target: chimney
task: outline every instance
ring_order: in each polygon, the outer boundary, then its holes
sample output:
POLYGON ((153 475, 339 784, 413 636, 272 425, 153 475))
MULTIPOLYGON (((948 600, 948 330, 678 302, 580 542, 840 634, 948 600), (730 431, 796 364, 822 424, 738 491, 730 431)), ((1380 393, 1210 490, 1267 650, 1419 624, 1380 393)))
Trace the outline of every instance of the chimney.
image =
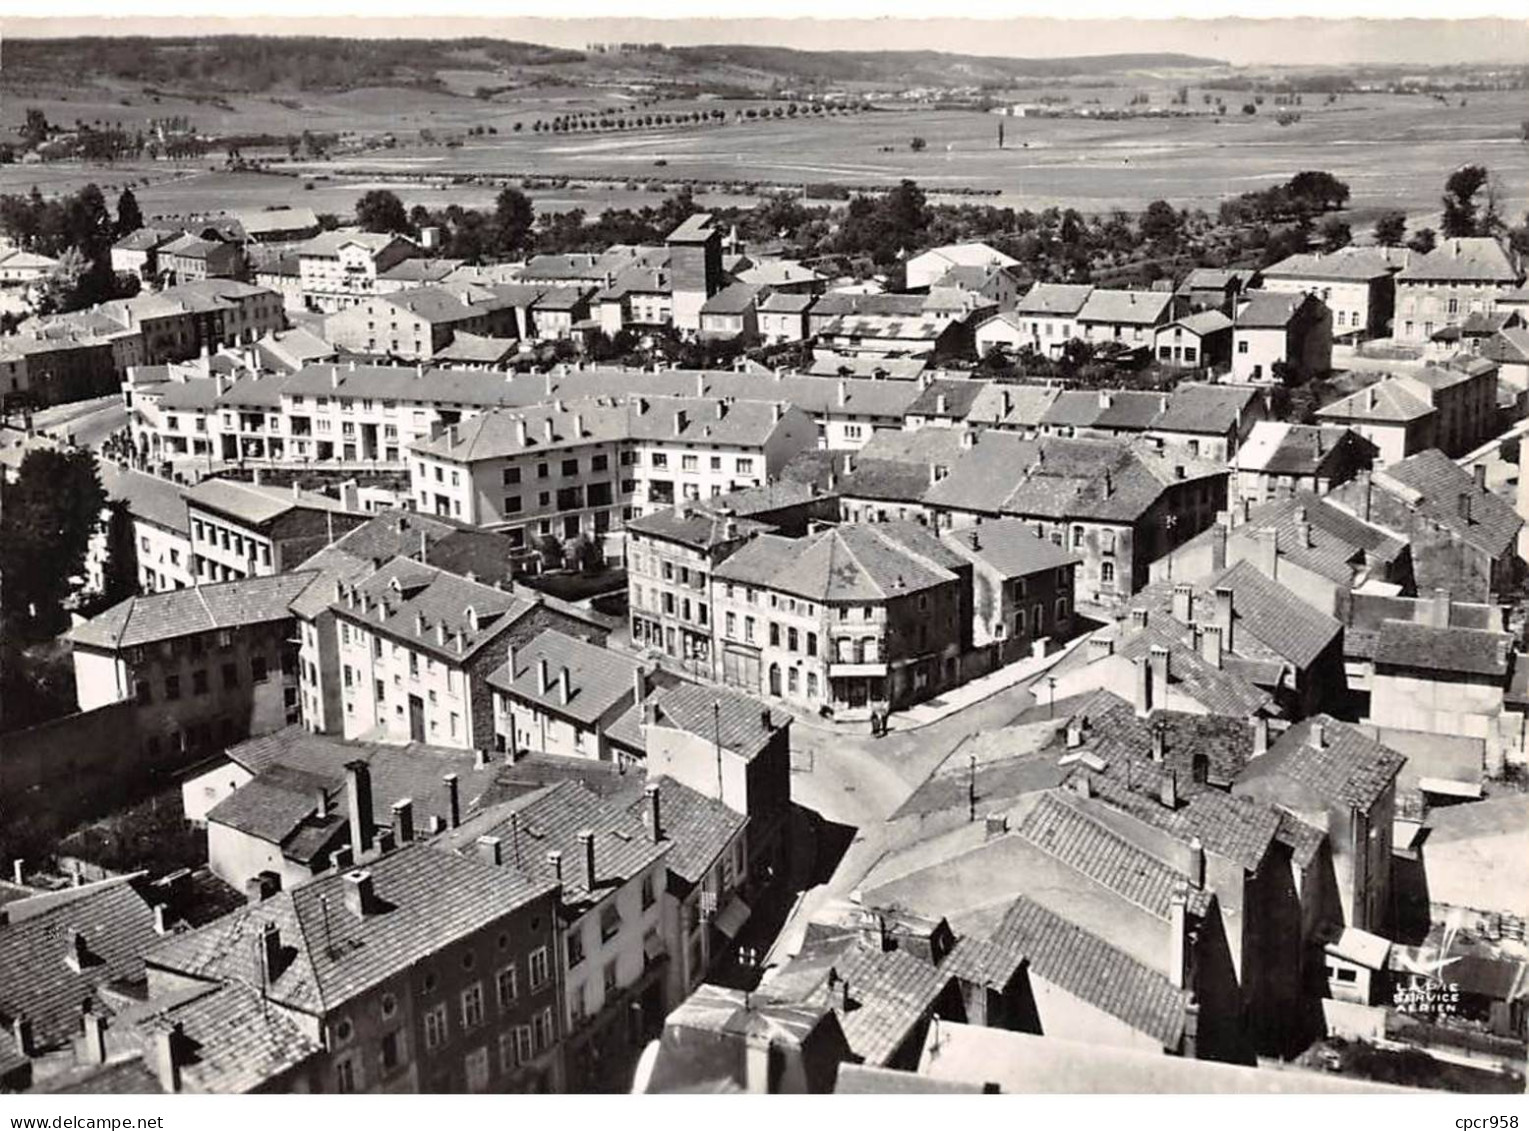
POLYGON ((179 1093, 181 1085, 180 1068, 180 1057, 182 1052, 183 1026, 177 1021, 169 1030, 161 1031, 156 1034, 154 1041, 154 1065, 161 1088, 166 1093, 179 1093))
POLYGON ((460 826, 460 806, 459 802, 458 777, 457 773, 447 773, 442 779, 446 787, 449 817, 449 827, 454 829, 460 826))
POLYGON ((1450 624, 1452 611, 1452 595, 1450 590, 1445 588, 1435 588, 1427 610, 1429 619, 1428 624, 1435 628, 1448 628, 1450 624))
POLYGON ((569 702, 572 694, 571 673, 567 666, 562 666, 559 677, 559 703, 566 706, 569 702))
POLYGON ((13 883, 18 886, 24 886, 24 860, 18 857, 12 860, 12 871, 13 883))
POLYGON ((837 384, 837 404, 841 407, 845 406, 848 401, 848 386, 846 380, 840 379, 837 384))
POLYGON ((400 846, 410 843, 414 838, 413 806, 411 798, 403 798, 393 803, 391 807, 392 819, 392 827, 396 843, 400 846))
POLYGON ((544 656, 538 660, 537 665, 539 694, 544 695, 548 694, 551 684, 549 663, 544 656))
POLYGON ((498 867, 503 863, 502 844, 502 838, 495 836, 485 835, 477 838, 476 845, 478 859, 498 867))
POLYGON ((1160 787, 1159 799, 1162 806, 1170 810, 1176 810, 1179 803, 1176 772, 1171 769, 1166 772, 1161 782, 1160 787))
POLYGON ((1164 761, 1166 745, 1166 729, 1163 724, 1159 723, 1150 728, 1151 746, 1151 756, 1154 763, 1160 764, 1164 761))
POLYGON ((647 672, 641 664, 634 666, 633 676, 634 705, 640 706, 646 698, 647 692, 647 672))
POLYGON ((351 847, 348 843, 336 847, 331 856, 331 863, 337 872, 347 872, 354 866, 355 861, 351 847))
POLYGON ((1298 548, 1309 548, 1312 546, 1311 525, 1309 521, 1300 521, 1295 524, 1296 540, 1298 548))
POLYGON ((1105 469, 1102 476, 1102 493, 1105 498, 1111 497, 1113 493, 1113 482, 1111 472, 1105 469))
POLYGON ((1172 893, 1170 904, 1170 949, 1167 974, 1174 987, 1181 990, 1185 989, 1187 958, 1186 948, 1188 931, 1187 916, 1187 891, 1184 885, 1178 885, 1172 893))
POLYGON ((1222 586, 1216 588, 1215 595, 1216 609, 1213 624, 1220 629, 1221 647, 1227 651, 1233 651, 1234 613, 1234 590, 1228 587, 1222 586))
POLYGON ((1362 521, 1369 522, 1371 514, 1371 500, 1372 486, 1370 473, 1367 469, 1359 474, 1359 487, 1357 493, 1357 500, 1358 516, 1362 521))
POLYGON ((171 932, 167 916, 167 906, 161 902, 153 907, 155 933, 159 935, 165 935, 171 932))
POLYGON ((369 767, 365 760, 357 759, 345 765, 348 783, 350 838, 354 858, 359 861, 373 847, 373 823, 372 794, 369 767))
POLYGON ((517 445, 523 449, 528 443, 528 429, 526 420, 523 418, 516 419, 516 431, 517 445))
POLYGON ((36 1050, 33 1038, 33 1029, 31 1020, 24 1016, 17 1016, 12 1022, 12 1033, 14 1045, 19 1055, 30 1058, 35 1055, 36 1050))
POLYGON ((322 787, 318 787, 315 792, 315 816, 317 820, 324 821, 328 819, 330 812, 327 791, 322 787))
POLYGON ((1181 583, 1175 585, 1172 592, 1172 614, 1175 620, 1187 625, 1193 622, 1193 587, 1188 584, 1181 583))
POLYGON ((550 416, 544 420, 543 430, 545 442, 551 444, 555 439, 555 429, 553 421, 550 416))
POLYGON ((269 987, 276 981, 281 972, 281 963, 282 945, 279 925, 273 921, 267 921, 262 926, 259 941, 259 955, 264 986, 269 987))
POLYGON ((1279 533, 1277 529, 1262 529, 1257 531, 1258 551, 1255 564, 1259 571, 1272 580, 1277 580, 1279 548, 1279 533))
POLYGON ((661 802, 659 786, 655 783, 650 782, 645 787, 644 793, 648 803, 650 834, 654 843, 660 843, 663 837, 663 833, 661 821, 661 802))
POLYGON ((1109 390, 1101 389, 1098 394, 1098 404, 1100 409, 1109 409, 1112 405, 1112 398, 1109 390))
POLYGON ((1075 749, 1081 746, 1083 742, 1084 722, 1082 716, 1076 716, 1068 721, 1065 740, 1067 749, 1075 749))
POLYGON ((1323 720, 1312 720, 1308 740, 1311 747, 1317 750, 1323 750, 1326 746, 1325 726, 1323 720))
POLYGON ((1134 660, 1134 706, 1137 717, 1145 717, 1150 714, 1152 703, 1151 673, 1149 660, 1144 656, 1134 660))
POLYGON ((1253 740, 1252 757, 1258 757, 1267 753, 1269 734, 1268 719, 1263 716, 1256 716, 1251 721, 1253 733, 1253 740))
POLYGON ((1218 668, 1222 667, 1223 653, 1223 634, 1221 628, 1216 625, 1202 626, 1200 633, 1202 658, 1209 664, 1218 668))
POLYGON ((1143 630, 1148 626, 1149 612, 1146 608, 1133 608, 1131 611, 1131 628, 1134 633, 1143 630))
POLYGON ((749 1094, 763 1095, 770 1093, 770 1070, 772 1055, 772 1048, 769 1036, 765 1033, 747 1032, 745 1038, 744 1091, 749 1094))
POLYGON ((561 885, 563 881, 562 854, 560 851, 554 850, 547 853, 547 862, 552 869, 557 883, 561 885))
POLYGON ((1468 493, 1462 492, 1457 495, 1457 508, 1459 517, 1469 524, 1472 519, 1471 497, 1468 493))
POLYGON ((76 972, 80 972, 88 965, 90 956, 84 933, 78 930, 70 930, 68 934, 69 948, 65 956, 67 965, 76 972))
POLYGON ((1375 386, 1371 385, 1367 391, 1367 408, 1370 412, 1376 410, 1378 406, 1378 394, 1375 386))
POLYGON ((93 1065, 105 1064, 107 1057, 105 1030, 106 1026, 105 1019, 91 1010, 87 1005, 82 1014, 82 1027, 84 1038, 84 1062, 93 1065))
POLYGON ((942 393, 937 393, 936 400, 936 415, 943 416, 947 414, 948 408, 948 402, 946 394, 942 393))
POLYGON ((356 918, 363 919, 376 911, 375 894, 371 872, 363 869, 347 872, 344 877, 344 900, 347 911, 356 918))
POLYGON ((1167 648, 1160 645, 1153 645, 1150 651, 1151 685, 1150 701, 1158 707, 1167 708, 1170 667, 1170 656, 1167 648))
POLYGON ((586 829, 579 833, 579 839, 583 847, 584 855, 586 887, 591 893, 595 890, 597 877, 595 843, 595 833, 591 830, 586 829))
POLYGON ((1195 890, 1203 890, 1205 885, 1205 853, 1203 843, 1198 836, 1192 836, 1189 843, 1189 883, 1195 890))
POLYGON ((572 433, 574 438, 581 438, 585 435, 584 420, 582 413, 574 413, 572 419, 572 433))
POLYGON ((1486 487, 1485 479, 1486 471, 1486 467, 1484 463, 1478 463, 1473 466, 1473 478, 1475 487, 1479 491, 1485 491, 1486 487))

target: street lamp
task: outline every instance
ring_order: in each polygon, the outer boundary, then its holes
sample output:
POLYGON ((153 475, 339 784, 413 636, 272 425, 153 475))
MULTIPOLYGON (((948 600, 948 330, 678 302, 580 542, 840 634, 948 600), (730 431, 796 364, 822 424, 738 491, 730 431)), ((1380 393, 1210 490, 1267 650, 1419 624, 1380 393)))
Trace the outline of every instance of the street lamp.
POLYGON ((1046 680, 1048 688, 1048 719, 1054 718, 1054 712, 1055 690, 1057 683, 1055 676, 1047 675, 1046 680))

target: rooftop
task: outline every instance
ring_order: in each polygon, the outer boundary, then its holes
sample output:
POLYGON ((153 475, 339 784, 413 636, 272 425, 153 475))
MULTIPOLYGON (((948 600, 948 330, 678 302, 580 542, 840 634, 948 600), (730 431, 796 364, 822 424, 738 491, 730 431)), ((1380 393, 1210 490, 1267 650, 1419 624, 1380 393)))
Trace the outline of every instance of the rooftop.
POLYGON ((76 645, 117 650, 202 632, 286 620, 292 615, 289 605, 318 575, 310 570, 270 575, 131 597, 75 627, 70 636, 76 645))
POLYGON ((1428 253, 1414 253, 1397 277, 1399 283, 1426 283, 1456 281, 1485 283, 1508 287, 1520 284, 1524 279, 1522 267, 1497 239, 1488 237, 1452 237, 1440 240, 1434 250, 1428 253))
POLYGON ((1271 746, 1268 753, 1251 761, 1240 776, 1239 784, 1278 775, 1311 790, 1326 801, 1368 811, 1392 784, 1405 761, 1402 755, 1367 736, 1359 727, 1320 715, 1291 725, 1271 746), (1316 731, 1320 726, 1320 746, 1316 731))
POLYGON ((514 648, 511 659, 487 676, 489 686, 540 709, 590 727, 633 694, 635 672, 642 666, 635 660, 549 628, 526 644, 514 648), (561 675, 568 673, 569 691, 566 703, 561 697, 561 675), (547 674, 547 686, 543 689, 540 679, 543 663, 547 674))
POLYGON ((761 586, 828 603, 861 602, 887 600, 956 581, 953 571, 966 563, 924 527, 914 523, 879 523, 837 526, 797 540, 764 533, 745 546, 714 570, 717 579, 761 586))

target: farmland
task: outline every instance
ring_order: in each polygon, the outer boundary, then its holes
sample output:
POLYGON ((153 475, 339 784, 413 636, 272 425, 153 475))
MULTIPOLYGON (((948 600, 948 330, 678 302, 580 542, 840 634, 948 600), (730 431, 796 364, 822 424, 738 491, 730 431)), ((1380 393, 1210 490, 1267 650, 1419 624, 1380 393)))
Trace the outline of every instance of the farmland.
POLYGON ((492 182, 440 184, 454 177, 558 177, 573 183, 531 193, 539 209, 634 207, 657 200, 657 191, 629 183, 651 179, 698 184, 703 205, 747 204, 769 187, 824 183, 879 187, 912 177, 938 199, 942 191, 978 190, 988 203, 1036 209, 1058 204, 1089 212, 1140 208, 1153 199, 1212 210, 1221 199, 1283 180, 1300 168, 1325 168, 1352 186, 1356 220, 1387 208, 1401 208, 1419 222, 1436 210, 1443 176, 1468 161, 1485 162, 1501 179, 1503 214, 1518 217, 1529 205, 1529 146, 1520 139, 1523 91, 1474 91, 1467 96, 1349 93, 1328 104, 1322 95, 1305 95, 1299 120, 1280 126, 1272 100, 1250 116, 1239 112, 1250 96, 1233 91, 1208 92, 1228 103, 1225 116, 1209 114, 1202 89, 1184 74, 1136 76, 1112 86, 1059 82, 1002 92, 1001 102, 1020 105, 1063 96, 1075 107, 1122 108, 1140 90, 1159 108, 1181 84, 1188 86, 1188 117, 1145 116, 1114 120, 1074 117, 1012 117, 884 99, 874 111, 852 115, 740 120, 738 113, 773 105, 764 99, 658 98, 619 88, 540 84, 476 98, 469 92, 495 84, 493 70, 442 71, 443 87, 180 97, 110 80, 68 91, 37 86, 11 92, 0 106, 0 125, 12 132, 28 106, 38 106, 55 122, 103 120, 138 129, 149 116, 184 113, 208 134, 297 134, 303 130, 348 135, 347 141, 393 135, 393 148, 346 152, 322 161, 288 163, 286 153, 246 153, 298 178, 223 172, 221 152, 178 165, 162 161, 99 168, 75 164, 0 166, 0 191, 63 191, 93 179, 105 187, 132 182, 148 215, 296 203, 344 215, 364 189, 385 181, 409 204, 483 206, 498 189, 492 182), (573 133, 534 130, 536 122, 609 108, 627 113, 725 110, 726 124, 573 133), (996 147, 999 121, 1005 126, 1005 149, 996 147), (908 145, 915 135, 928 143, 920 153, 908 145))

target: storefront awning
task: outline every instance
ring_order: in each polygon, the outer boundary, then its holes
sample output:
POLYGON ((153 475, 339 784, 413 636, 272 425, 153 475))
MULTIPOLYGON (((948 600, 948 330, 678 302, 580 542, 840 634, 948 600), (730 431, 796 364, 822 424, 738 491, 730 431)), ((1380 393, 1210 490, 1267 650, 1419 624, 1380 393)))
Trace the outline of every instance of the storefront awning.
POLYGON ((740 897, 733 896, 714 921, 717 929, 730 939, 735 939, 751 914, 751 910, 740 897))

